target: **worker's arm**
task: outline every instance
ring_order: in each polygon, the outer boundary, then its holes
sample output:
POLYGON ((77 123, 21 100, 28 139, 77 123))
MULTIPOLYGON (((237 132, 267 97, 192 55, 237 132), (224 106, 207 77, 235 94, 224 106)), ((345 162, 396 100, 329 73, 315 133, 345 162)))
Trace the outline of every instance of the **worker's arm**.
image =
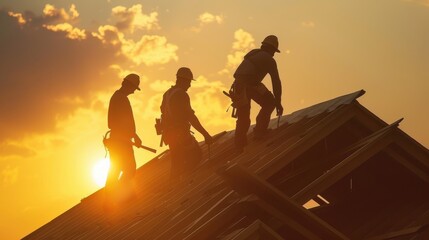
POLYGON ((211 144, 212 140, 212 139, 211 135, 207 132, 201 124, 199 120, 196 116, 192 108, 190 103, 190 99, 187 93, 185 92, 179 92, 175 95, 175 99, 172 99, 173 109, 180 109, 180 113, 185 115, 190 124, 199 132, 203 135, 207 144, 211 144))
POLYGON ((141 146, 142 145, 142 141, 141 140, 137 134, 136 132, 133 137, 134 141, 134 144, 137 146, 141 146))
POLYGON ((199 132, 203 135, 205 139, 205 143, 207 144, 211 144, 212 142, 212 138, 211 136, 205 129, 201 124, 199 120, 194 113, 190 117, 189 121, 192 126, 199 132))
POLYGON ((283 108, 281 103, 282 91, 282 87, 281 82, 278 71, 277 66, 277 65, 274 59, 271 67, 270 68, 269 75, 270 73, 273 88, 273 92, 276 104, 276 106, 277 116, 281 116, 283 113, 283 108))

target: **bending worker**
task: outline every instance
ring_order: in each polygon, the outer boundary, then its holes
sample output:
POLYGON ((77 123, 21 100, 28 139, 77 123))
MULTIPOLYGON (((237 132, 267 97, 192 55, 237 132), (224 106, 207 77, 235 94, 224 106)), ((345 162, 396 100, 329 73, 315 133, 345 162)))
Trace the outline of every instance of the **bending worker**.
POLYGON ((280 53, 278 41, 277 37, 273 35, 268 35, 262 42, 260 49, 253 49, 244 56, 244 59, 238 67, 234 75, 235 80, 231 89, 233 105, 237 110, 237 117, 235 135, 235 147, 240 153, 247 144, 247 133, 251 123, 250 118, 251 99, 262 107, 256 119, 256 125, 254 129, 254 139, 258 140, 264 138, 268 131, 268 126, 272 112, 276 108, 278 117, 282 115, 283 109, 281 102, 282 88, 276 62, 273 57, 276 52, 280 53), (272 83, 274 95, 268 90, 262 82, 267 73, 270 75, 272 83))
POLYGON ((191 85, 191 81, 194 80, 193 74, 189 68, 183 67, 178 69, 176 76, 176 84, 164 93, 161 106, 162 136, 163 141, 169 146, 171 154, 171 180, 180 180, 181 176, 191 171, 201 160, 202 156, 202 152, 194 136, 191 134, 190 127, 193 127, 204 136, 206 145, 212 143, 212 137, 201 124, 191 107, 189 96, 187 92, 191 85))

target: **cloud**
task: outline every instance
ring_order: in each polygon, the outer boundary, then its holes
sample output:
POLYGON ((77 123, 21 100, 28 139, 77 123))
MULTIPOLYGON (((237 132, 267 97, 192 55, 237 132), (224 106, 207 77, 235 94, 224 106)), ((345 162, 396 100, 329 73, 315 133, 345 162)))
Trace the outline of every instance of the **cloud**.
MULTIPOLYGON (((161 115, 160 108, 160 106, 162 102, 163 93, 156 93, 158 94, 150 95, 152 96, 148 99, 143 112, 143 118, 147 120, 151 120, 157 118, 161 115)), ((167 89, 165 91, 169 89, 167 87, 167 89)))
POLYGON ((255 41, 252 35, 242 29, 238 29, 234 34, 234 41, 232 45, 232 49, 231 53, 227 55, 227 63, 225 68, 218 73, 225 74, 231 74, 235 69, 241 62, 242 61, 245 54, 252 49, 255 48, 255 41))
POLYGON ((5 184, 9 184, 7 185, 13 184, 17 181, 18 177, 18 167, 11 167, 9 164, 6 168, 1 171, 2 182, 5 184))
POLYGON ((127 69, 122 68, 121 66, 117 64, 112 64, 114 65, 110 65, 109 68, 115 71, 120 78, 122 78, 127 75, 133 73, 138 74, 140 77, 140 82, 143 83, 147 82, 148 80, 147 76, 144 75, 139 72, 139 71, 127 69))
POLYGON ((173 81, 159 80, 155 80, 157 81, 153 81, 149 86, 151 90, 158 92, 164 92, 169 89, 169 88, 175 84, 173 81))
POLYGON ((42 25, 47 29, 56 32, 64 32, 67 34, 66 36, 71 39, 73 39, 82 40, 86 38, 86 35, 85 30, 79 29, 75 27, 68 23, 60 23, 62 24, 50 25, 42 25))
POLYGON ((230 103, 230 100, 221 93, 228 88, 220 81, 212 81, 207 78, 203 76, 198 76, 189 91, 190 92, 191 102, 193 108, 196 114, 203 124, 203 126, 218 129, 228 129, 233 127, 236 121, 225 121, 225 119, 229 117, 229 113, 226 113, 226 110, 230 103))
POLYGON ((19 156, 26 157, 30 157, 34 155, 35 153, 33 150, 27 147, 22 145, 21 143, 14 141, 3 141, 5 142, 0 142, 0 147, 1 159, 5 157, 19 156))
POLYGON ((79 14, 74 4, 71 5, 69 10, 68 12, 63 8, 57 8, 53 5, 49 4, 46 4, 43 10, 43 15, 44 17, 58 20, 64 20, 68 21, 69 20, 73 20, 79 17, 79 14))
POLYGON ((63 8, 57 8, 50 4, 46 4, 43 10, 42 16, 35 17, 33 13, 27 12, 25 16, 22 13, 8 12, 8 15, 17 19, 18 23, 22 26, 29 22, 35 22, 32 26, 36 26, 41 25, 45 28, 51 31, 56 32, 64 32, 68 38, 81 40, 86 38, 85 30, 72 26, 71 22, 79 17, 79 13, 76 8, 75 4, 72 4, 68 12, 63 8))
POLYGON ((17 19, 18 23, 18 24, 23 25, 27 22, 26 21, 21 13, 8 12, 8 15, 17 19))
MULTIPOLYGON (((112 80, 117 78, 113 71, 109 70, 109 66, 124 59, 116 54, 118 49, 113 46, 104 44, 96 38, 89 36, 85 39, 78 41, 71 39, 68 31, 61 31, 55 32, 44 27, 44 24, 50 25, 53 21, 51 17, 57 15, 66 16, 62 12, 51 7, 45 8, 45 13, 40 17, 31 12, 26 12, 21 16, 27 21, 23 26, 19 18, 0 9, 0 28, 4 34, 0 34, 0 71, 2 75, 0 82, 0 131, 0 142, 8 139, 22 137, 31 133, 52 130, 58 117, 66 115, 71 110, 87 102, 90 92, 113 84, 112 80), (81 101, 67 101, 63 99, 81 99, 81 101)), ((70 19, 77 14, 69 14, 70 19)))
POLYGON ((315 27, 315 23, 312 21, 303 21, 302 23, 301 21, 301 26, 305 27, 306 28, 313 28, 315 27))
POLYGON ((220 15, 215 15, 208 12, 204 12, 203 14, 199 15, 198 19, 201 24, 217 23, 219 24, 223 23, 224 19, 224 16, 220 15))
POLYGON ((173 61, 177 61, 178 57, 176 53, 178 49, 177 45, 168 42, 166 37, 157 35, 143 35, 137 42, 132 39, 127 39, 124 34, 116 27, 111 25, 99 26, 98 32, 92 33, 92 35, 100 39, 105 43, 120 47, 121 53, 136 64, 138 65, 143 64, 150 66, 158 64, 164 64, 173 61))
MULTIPOLYGON (((56 8, 52 5, 47 4, 40 16, 28 10, 22 13, 0 10, 0 28, 5 34, 0 34, 0 71, 2 75, 0 82, 0 131, 0 144, 6 140, 21 138, 30 134, 55 130, 55 125, 58 119, 65 116, 78 107, 89 104, 90 94, 95 91, 118 84, 125 73, 136 72, 136 68, 142 64, 149 66, 166 63, 178 60, 177 51, 179 47, 169 42, 165 36, 155 35, 143 35, 137 40, 129 39, 116 26, 108 25, 100 26, 97 32, 88 34, 86 30, 74 27, 70 21, 75 20, 80 15, 73 4, 68 11, 56 8)), ((142 82, 147 81, 145 77, 141 76, 142 82)), ((12 147, 8 146, 9 152, 13 152, 12 147)))
POLYGON ((177 62, 178 58, 176 52, 179 48, 175 45, 167 42, 167 38, 163 36, 153 35, 144 35, 139 41, 135 42, 131 40, 127 42, 123 45, 123 53, 131 59, 138 64, 144 63, 145 65, 150 66, 157 64, 164 64, 169 62, 173 60, 177 62))
POLYGON ((128 41, 125 39, 125 35, 122 32, 121 33, 117 27, 110 25, 103 25, 98 28, 98 32, 93 32, 92 35, 97 38, 101 40, 103 43, 121 47, 123 43, 125 43, 128 41))
POLYGON ((196 32, 200 32, 202 30, 203 26, 209 24, 213 23, 222 24, 224 21, 225 17, 222 15, 215 15, 211 13, 207 12, 203 12, 205 13, 200 14, 197 19, 199 24, 195 27, 193 27, 189 30, 196 32))
POLYGON ((136 29, 143 30, 155 30, 160 29, 158 22, 158 12, 152 12, 148 14, 143 14, 143 8, 141 4, 136 4, 129 8, 122 6, 117 6, 112 9, 112 15, 118 20, 115 26, 121 31, 129 30, 132 34, 136 29))

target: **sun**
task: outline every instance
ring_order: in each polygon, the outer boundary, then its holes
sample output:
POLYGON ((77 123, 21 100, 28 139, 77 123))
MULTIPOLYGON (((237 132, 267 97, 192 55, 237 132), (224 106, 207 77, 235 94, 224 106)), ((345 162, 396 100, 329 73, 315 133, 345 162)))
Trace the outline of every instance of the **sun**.
POLYGON ((97 186, 102 187, 106 186, 105 185, 110 164, 109 160, 105 158, 106 159, 102 159, 96 162, 92 169, 92 175, 93 179, 97 186))

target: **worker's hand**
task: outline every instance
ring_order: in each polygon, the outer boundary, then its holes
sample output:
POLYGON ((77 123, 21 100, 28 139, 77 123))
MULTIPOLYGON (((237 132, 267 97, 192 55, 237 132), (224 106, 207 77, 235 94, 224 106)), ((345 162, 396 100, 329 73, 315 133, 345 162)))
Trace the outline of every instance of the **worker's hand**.
POLYGON ((276 111, 277 115, 276 113, 277 116, 282 116, 283 114, 283 108, 280 102, 276 105, 276 111))
POLYGON ((213 138, 208 133, 204 135, 205 141, 205 143, 209 145, 213 143, 213 138))
POLYGON ((142 142, 138 135, 136 134, 134 137, 134 145, 137 146, 137 147, 142 145, 142 142))

